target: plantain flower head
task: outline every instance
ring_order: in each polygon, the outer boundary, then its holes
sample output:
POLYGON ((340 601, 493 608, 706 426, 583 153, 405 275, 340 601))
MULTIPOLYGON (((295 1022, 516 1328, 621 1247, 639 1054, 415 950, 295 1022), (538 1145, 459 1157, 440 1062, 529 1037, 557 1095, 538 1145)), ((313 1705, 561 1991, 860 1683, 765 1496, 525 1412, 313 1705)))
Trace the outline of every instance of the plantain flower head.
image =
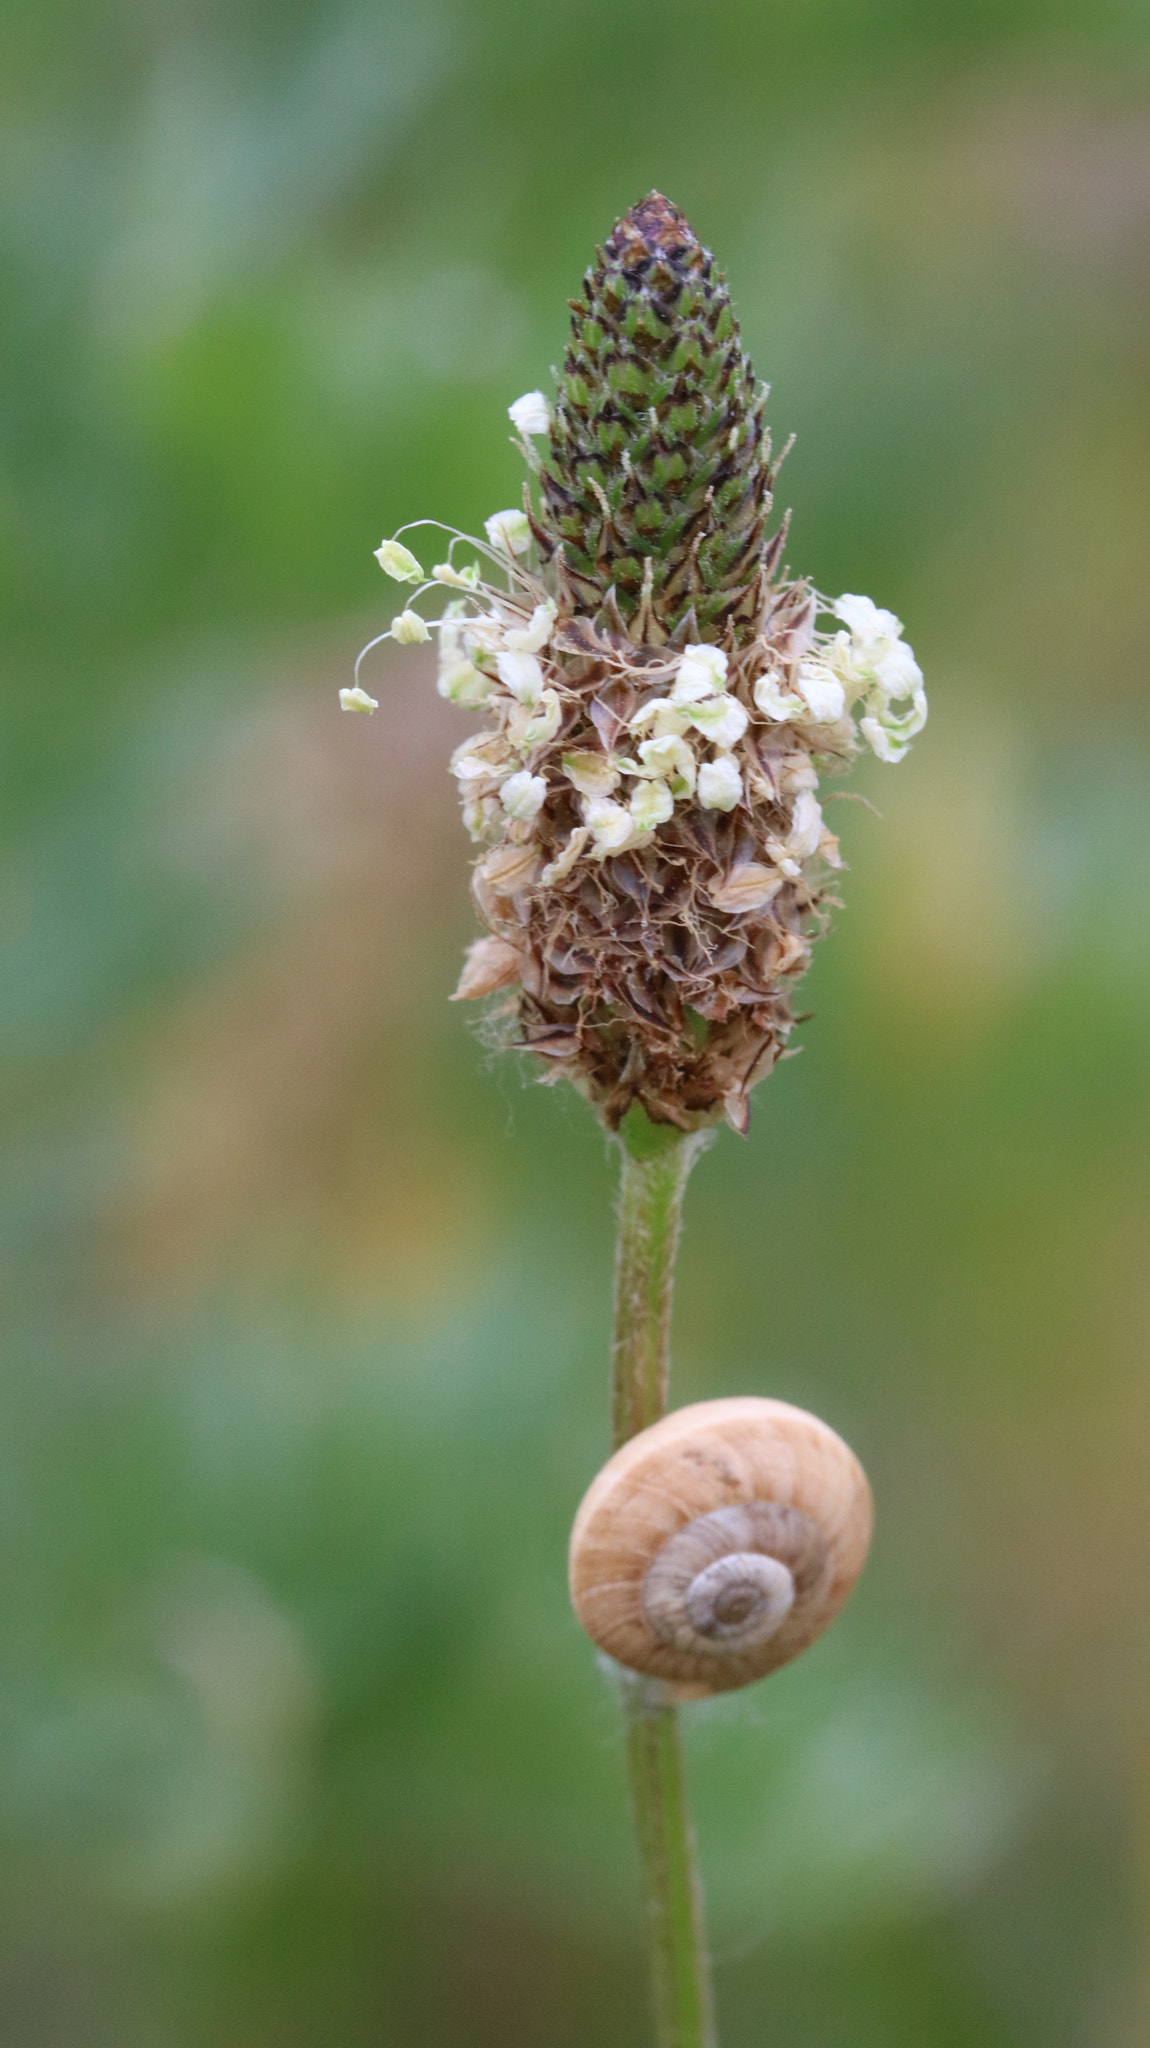
MULTIPOLYGON (((543 1079, 574 1082, 611 1129, 638 1103, 653 1121, 691 1130, 723 1118, 745 1131, 752 1088, 788 1048, 792 990, 827 919, 829 881, 843 860, 820 801, 821 783, 867 747, 884 763, 900 761, 927 718, 923 679, 897 616, 856 593, 829 600, 783 564, 787 522, 770 526, 778 464, 763 419, 764 394, 743 348, 725 280, 680 211, 653 193, 618 223, 583 280, 554 401, 533 390, 508 407, 528 456, 535 495, 489 519, 468 569, 440 562, 431 579, 456 593, 432 626, 410 609, 390 629, 400 643, 438 635, 440 693, 486 720, 451 757, 466 826, 477 847, 472 892, 485 935, 470 948, 456 997, 497 996, 510 1042, 536 1056, 543 1079)), ((388 574, 420 581, 419 561, 397 540, 377 551, 388 574)))

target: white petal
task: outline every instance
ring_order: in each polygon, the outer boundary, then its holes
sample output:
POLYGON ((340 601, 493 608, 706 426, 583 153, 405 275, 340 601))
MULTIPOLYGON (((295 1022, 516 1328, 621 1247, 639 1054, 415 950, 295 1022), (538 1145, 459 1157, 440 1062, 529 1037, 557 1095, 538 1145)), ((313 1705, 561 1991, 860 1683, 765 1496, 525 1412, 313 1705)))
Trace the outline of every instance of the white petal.
POLYGON ((833 723, 842 717, 845 709, 845 694, 842 682, 821 662, 803 661, 799 667, 797 678, 797 690, 804 700, 813 718, 820 723, 833 723))
POLYGON ((684 735, 689 729, 688 707, 679 708, 668 698, 654 698, 642 707, 629 721, 628 730, 634 734, 652 726, 655 736, 684 735))
POLYGON ((884 694, 892 702, 920 693, 923 687, 923 676, 910 648, 905 643, 897 642, 871 664, 871 671, 884 694))
POLYGON ((537 703, 544 687, 543 669, 534 654, 505 651, 498 653, 496 663, 500 679, 508 691, 521 703, 532 704, 537 703))
POLYGON ((419 644, 429 641, 431 636, 426 622, 415 610, 407 609, 393 619, 391 625, 391 633, 394 640, 401 645, 419 644))
POLYGON ((492 680, 467 660, 442 665, 436 684, 439 694, 460 707, 472 707, 487 701, 493 688, 492 680))
POLYGON ((547 785, 545 778, 523 770, 514 774, 500 785, 499 794, 504 810, 510 818, 523 823, 531 822, 537 815, 546 799, 547 785))
POLYGON ((634 821, 630 812, 625 806, 606 798, 591 797, 584 799, 582 807, 584 820, 596 843, 596 850, 600 855, 621 850, 628 844, 634 833, 634 821))
POLYGON ((549 432, 552 416, 551 405, 543 392, 535 390, 523 395, 508 407, 508 415, 518 432, 524 435, 543 434, 549 432))
POLYGON ((723 695, 690 707, 688 714, 692 725, 717 747, 728 750, 745 734, 749 721, 747 711, 738 700, 728 695, 723 695))
POLYGON ((340 689, 339 694, 341 708, 346 711, 370 715, 378 708, 378 701, 368 695, 359 685, 340 689))
POLYGON ((550 638, 557 612, 557 608, 553 601, 549 600, 535 608, 528 627, 508 629, 504 636, 506 647, 514 652, 535 653, 545 646, 550 638))
POLYGON ((641 782, 632 795, 629 808, 637 829, 643 831, 649 830, 673 816, 674 800, 666 782, 658 779, 641 782))
POLYGON ((485 530, 491 544, 514 556, 525 553, 531 545, 531 533, 526 514, 520 509, 510 508, 493 515, 485 521, 485 530))
POLYGON ((680 786, 676 793, 688 795, 693 794, 696 783, 696 759, 684 738, 671 734, 653 737, 639 745, 638 752, 643 769, 651 776, 666 779, 680 786))
POLYGON ((728 658, 725 652, 711 645, 692 645, 685 652, 680 662, 671 694, 673 703, 684 704, 700 701, 721 691, 727 672, 728 658))
POLYGON ((782 722, 804 717, 807 708, 803 700, 783 689, 781 677, 773 672, 759 676, 753 687, 753 697, 758 709, 774 722, 782 722))
POLYGON ((577 791, 584 796, 600 798, 610 796, 617 786, 620 778, 618 769, 610 758, 590 750, 569 753, 562 756, 562 768, 577 791))
POLYGON ((508 734, 513 745, 522 750, 528 750, 551 740, 558 731, 562 715, 559 697, 553 689, 544 689, 536 705, 517 705, 509 721, 508 734))
POLYGON ((902 623, 892 612, 876 607, 871 599, 862 595, 846 593, 838 598, 834 606, 835 615, 842 619, 857 640, 864 643, 886 638, 897 639, 902 631, 902 623))
POLYGON ((703 809, 730 811, 741 801, 743 793, 742 779, 737 761, 731 755, 721 755, 718 759, 703 764, 698 771, 698 796, 703 809))
POLYGON ((452 762, 451 771, 459 782, 461 795, 473 794, 482 783, 494 780, 498 772, 491 763, 478 754, 465 754, 452 762))
POLYGON ((407 547, 395 540, 385 540, 374 553, 383 571, 395 581, 417 583, 423 581, 423 572, 419 561, 407 547))

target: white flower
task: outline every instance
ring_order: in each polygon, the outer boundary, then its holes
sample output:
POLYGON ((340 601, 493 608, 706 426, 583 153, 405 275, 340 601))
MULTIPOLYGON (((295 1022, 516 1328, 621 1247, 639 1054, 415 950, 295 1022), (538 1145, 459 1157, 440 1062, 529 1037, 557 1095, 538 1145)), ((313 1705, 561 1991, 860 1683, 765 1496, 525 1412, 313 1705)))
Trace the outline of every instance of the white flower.
POLYGON ((541 665, 534 654, 505 651, 497 655, 496 663, 500 679, 506 688, 520 703, 532 705, 538 702, 544 687, 544 675, 541 665))
POLYGON ((557 606, 549 599, 534 609, 530 622, 526 627, 509 629, 504 634, 505 646, 512 651, 534 654, 544 647, 550 638, 557 613, 557 606))
POLYGON ((669 698, 654 698, 642 707, 629 721, 628 730, 633 733, 638 733, 650 725, 657 737, 685 735, 689 728, 689 718, 687 709, 678 707, 669 698))
POLYGON ((700 803, 704 809, 730 811, 740 802, 743 794, 742 779, 737 761, 728 753, 700 766, 698 777, 698 793, 700 803))
POLYGON ((407 609, 393 619, 391 625, 391 635, 398 644, 407 645, 428 642, 431 636, 427 624, 415 610, 407 609))
POLYGON ((446 562, 434 565, 431 573, 434 580, 451 587, 469 590, 479 588, 479 572, 476 564, 471 564, 461 571, 452 564, 446 562))
POLYGON ((660 779, 641 781, 630 799, 629 809, 637 831, 647 831, 670 818, 674 809, 674 801, 671 791, 666 782, 660 779))
POLYGON ((518 508, 510 508, 493 515, 485 521, 485 528, 490 544, 513 556, 524 554, 531 545, 531 533, 526 514, 518 508))
POLYGON ((378 707, 378 702, 357 685, 349 688, 342 688, 339 692, 341 708, 345 711, 371 715, 378 707))
POLYGON ((803 698, 783 689, 781 676, 774 672, 767 672, 757 679, 753 688, 754 701, 765 716, 775 722, 793 721, 805 717, 809 708, 803 698))
POLYGON ((502 829, 503 815, 497 799, 489 795, 479 798, 467 798, 461 787, 462 811, 463 824, 474 842, 497 834, 502 829))
POLYGON ((786 849, 794 860, 806 859, 817 851, 823 828, 822 810, 812 791, 802 790, 796 798, 786 849))
POLYGON ((536 817, 546 799, 547 785, 544 777, 521 770, 511 776, 500 785, 499 794, 503 807, 509 818, 520 822, 529 823, 536 817))
POLYGON ((470 658, 478 651, 489 655, 503 646, 503 622, 493 613, 482 612, 468 616, 466 606, 463 601, 455 601, 446 608, 445 616, 459 613, 463 622, 460 628, 461 638, 460 643, 470 658))
POLYGON ((727 751, 736 744, 746 731, 749 721, 747 712, 738 700, 728 695, 722 695, 691 707, 688 714, 691 724, 718 748, 727 751))
POLYGON ((877 758, 886 763, 895 764, 903 758, 916 732, 920 731, 925 720, 925 701, 924 697, 922 717, 910 724, 873 714, 866 715, 860 721, 860 730, 877 758))
POLYGON ((867 695, 867 715, 860 722, 863 735, 879 758, 887 762, 896 762, 904 756, 913 738, 921 731, 927 720, 928 706, 920 672, 908 649, 899 647, 895 652, 910 659, 898 665, 883 663, 881 674, 876 674, 876 687, 867 695), (907 706, 900 712, 895 708, 900 702, 907 706))
POLYGON ((696 760, 686 740, 672 733, 648 739, 640 744, 638 752, 643 771, 648 775, 666 780, 676 796, 688 796, 694 793, 696 782, 696 760))
POLYGON ((423 581, 423 572, 419 561, 409 549, 396 540, 385 540, 374 553, 385 573, 395 581, 417 583, 423 581))
POLYGON ((824 658, 845 681, 852 700, 862 697, 865 714, 860 721, 861 733, 879 759, 893 763, 901 759, 927 719, 927 704, 922 675, 911 648, 901 641, 902 624, 895 614, 875 606, 867 597, 848 593, 838 599, 833 609, 849 628, 849 634, 839 632, 824 658))
POLYGON ((461 799, 478 795, 481 785, 493 782, 498 773, 491 762, 478 753, 464 752, 451 761, 451 771, 459 783, 461 799))
POLYGON ((552 739, 558 730, 561 720, 561 707, 558 695, 553 689, 543 689, 535 707, 525 704, 517 705, 509 720, 508 733, 512 743, 518 749, 527 751, 552 739))
POLYGON ((633 837, 635 826, 631 812, 623 805, 607 798, 589 797, 583 800, 582 809, 584 821, 595 842, 595 850, 600 858, 609 853, 621 851, 633 837))
POLYGON ((569 780, 580 794, 589 797, 606 797, 611 795, 618 785, 620 778, 619 770, 611 758, 587 749, 562 755, 562 767, 569 780))
POLYGON ((672 701, 677 704, 692 703, 717 694, 722 688, 727 672, 728 658, 725 652, 711 645, 691 645, 685 652, 680 662, 671 694, 672 701))
POLYGON ((847 593, 840 596, 833 606, 834 614, 845 622, 855 640, 864 645, 883 639, 897 640, 902 633, 902 623, 892 612, 878 608, 867 596, 847 593))
POLYGON ((437 681, 437 688, 440 695, 460 707, 472 707, 487 702, 493 688, 493 681, 466 659, 441 665, 437 681))
POLYGON ((883 651, 872 663, 873 674, 878 685, 888 700, 893 702, 918 695, 923 690, 923 675, 908 644, 899 641, 883 651))
POLYGON ((845 709, 845 691, 842 683, 824 663, 807 659, 800 662, 797 678, 797 689, 814 719, 820 723, 833 723, 843 716, 845 709))
POLYGON ((471 660, 468 642, 470 621, 466 604, 459 599, 448 604, 438 624, 439 636, 439 656, 437 686, 440 695, 461 706, 473 706, 487 701, 494 686, 491 678, 482 673, 471 660))
POLYGON ((508 415, 518 432, 525 436, 536 434, 544 434, 549 431, 552 417, 551 405, 543 392, 535 390, 525 394, 508 407, 508 415))

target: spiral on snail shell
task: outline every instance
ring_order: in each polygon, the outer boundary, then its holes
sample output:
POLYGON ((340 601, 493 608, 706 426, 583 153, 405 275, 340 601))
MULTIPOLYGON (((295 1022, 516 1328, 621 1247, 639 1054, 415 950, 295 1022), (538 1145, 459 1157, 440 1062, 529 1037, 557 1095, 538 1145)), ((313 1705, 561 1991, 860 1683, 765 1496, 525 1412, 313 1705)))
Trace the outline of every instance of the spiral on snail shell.
POLYGON ((569 1556, 571 1595, 578 1619, 592 1640, 618 1663, 672 1685, 680 1697, 698 1697, 751 1683, 796 1657, 831 1623, 847 1599, 865 1562, 872 1528, 871 1491, 861 1466, 844 1441, 817 1417, 783 1402, 753 1396, 702 1402, 677 1411, 635 1436, 616 1453, 593 1481, 575 1517, 569 1556))

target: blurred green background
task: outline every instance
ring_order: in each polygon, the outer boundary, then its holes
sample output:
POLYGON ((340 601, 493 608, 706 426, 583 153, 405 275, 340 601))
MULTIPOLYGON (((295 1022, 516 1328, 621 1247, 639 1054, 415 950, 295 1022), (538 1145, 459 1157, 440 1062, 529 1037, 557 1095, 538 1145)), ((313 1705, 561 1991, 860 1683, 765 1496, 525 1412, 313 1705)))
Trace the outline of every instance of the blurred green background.
POLYGON ((473 921, 447 751, 468 728, 437 697, 420 653, 368 666, 380 716, 341 719, 335 692, 396 605, 370 551, 400 520, 431 513, 472 529, 520 488, 504 409, 562 354, 568 297, 618 212, 656 185, 681 205, 728 271, 778 439, 799 433, 783 477, 794 568, 898 610, 928 677, 932 723, 905 766, 855 778, 883 814, 841 805, 846 906, 810 977, 802 1053, 760 1089, 749 1141, 725 1133, 695 1175, 680 1275, 675 1398, 774 1392, 825 1414, 863 1455, 878 1495, 874 1560, 845 1620, 801 1665, 690 1717, 688 1760, 712 1911, 725 2048, 1126 2048, 1150 2038, 1150 1382, 1147 1377, 1150 381, 1150 18, 1139 0, 534 0, 7 0, 0 29, 0 431, 2 1092, 0 1527, 0 2034, 18 2048, 636 2048, 646 2025, 638 1911, 613 1702, 565 1602, 565 1533, 605 1447, 612 1162, 586 1110, 488 1057, 447 995, 473 921))

